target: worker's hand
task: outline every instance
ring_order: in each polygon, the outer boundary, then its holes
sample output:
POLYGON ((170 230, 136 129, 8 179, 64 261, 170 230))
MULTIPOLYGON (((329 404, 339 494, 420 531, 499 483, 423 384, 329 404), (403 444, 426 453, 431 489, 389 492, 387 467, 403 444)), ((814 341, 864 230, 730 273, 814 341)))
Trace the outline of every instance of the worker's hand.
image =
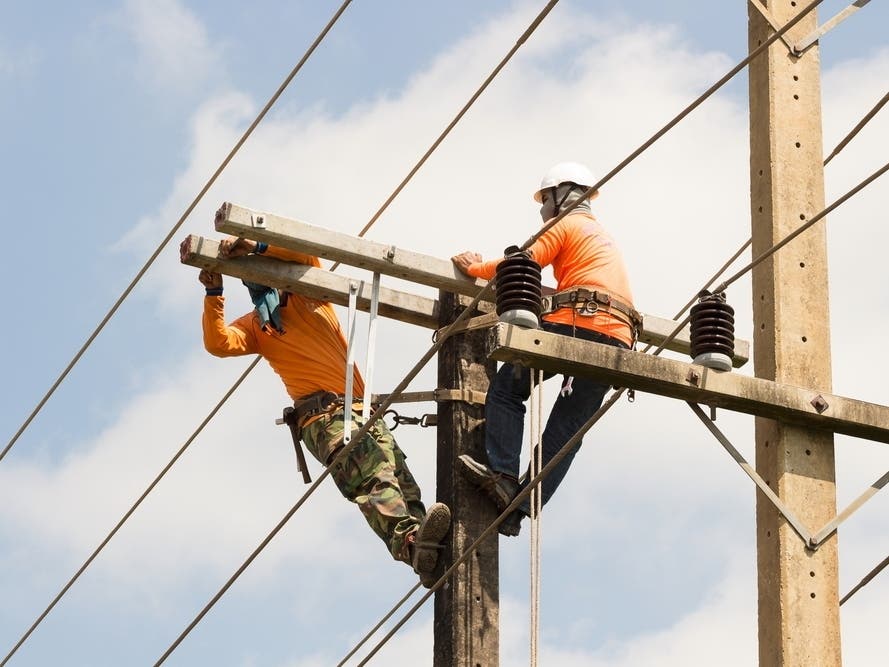
POLYGON ((180 256, 180 261, 184 262, 187 258, 188 253, 189 249, 189 241, 190 237, 186 237, 180 244, 179 248, 180 256))
POLYGON ((247 255, 255 251, 257 246, 256 242, 248 239, 237 237, 230 237, 219 242, 219 256, 225 258, 233 258, 247 255))
POLYGON ((207 289, 222 288, 223 284, 222 274, 204 269, 199 272, 198 280, 207 289))
POLYGON ((480 254, 470 251, 466 251, 457 255, 456 255, 451 258, 453 262, 461 272, 468 275, 468 269, 471 264, 481 262, 482 258, 480 254))

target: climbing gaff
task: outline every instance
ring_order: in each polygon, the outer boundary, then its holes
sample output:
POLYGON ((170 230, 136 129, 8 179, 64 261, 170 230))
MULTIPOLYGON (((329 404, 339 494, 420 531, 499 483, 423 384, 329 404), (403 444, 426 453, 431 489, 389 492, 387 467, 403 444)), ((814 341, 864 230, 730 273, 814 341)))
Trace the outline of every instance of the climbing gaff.
POLYGON ((698 296, 700 301, 691 308, 690 317, 690 354, 693 359, 693 363, 717 370, 728 371, 732 370, 732 357, 734 353, 734 309, 727 304, 724 292, 712 294, 704 289, 698 296))
POLYGON ((526 251, 522 251, 516 246, 510 246, 504 250, 505 258, 498 264, 495 275, 496 297, 496 311, 501 322, 532 329, 539 329, 539 317, 542 310, 541 293, 541 268, 526 251))

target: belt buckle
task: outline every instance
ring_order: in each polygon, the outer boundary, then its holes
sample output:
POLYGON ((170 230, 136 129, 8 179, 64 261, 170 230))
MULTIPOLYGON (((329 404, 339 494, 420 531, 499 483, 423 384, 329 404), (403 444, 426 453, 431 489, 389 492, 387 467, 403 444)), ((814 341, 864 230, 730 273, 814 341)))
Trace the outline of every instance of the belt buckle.
POLYGON ((581 303, 577 309, 578 315, 585 317, 592 317, 598 312, 599 308, 599 304, 591 299, 581 303))

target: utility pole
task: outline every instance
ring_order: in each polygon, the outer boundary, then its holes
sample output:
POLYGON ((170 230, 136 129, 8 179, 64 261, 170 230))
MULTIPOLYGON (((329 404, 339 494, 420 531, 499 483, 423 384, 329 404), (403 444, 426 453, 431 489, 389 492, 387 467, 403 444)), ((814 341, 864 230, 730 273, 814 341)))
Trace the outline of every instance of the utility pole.
MULTIPOLYGON (((494 667, 499 664, 499 571, 498 534, 495 530, 435 594, 434 617, 434 667, 494 667)), ((437 494, 452 510, 451 538, 447 540, 442 559, 444 568, 449 567, 495 519, 497 514, 492 504, 459 473, 456 457, 464 453, 484 461, 484 405, 455 400, 439 402, 437 437, 437 494)), ((438 388, 486 392, 497 363, 485 358, 485 330, 470 330, 452 336, 444 343, 438 354, 438 388)), ((439 297, 441 326, 448 326, 459 314, 460 308, 458 296, 443 291, 439 297)))
MULTIPOLYGON (((749 67, 752 252, 755 258, 824 208, 824 194, 819 47, 817 43, 798 55, 788 47, 817 28, 817 13, 813 11, 786 34, 786 42, 777 41, 749 67)), ((841 666, 838 590, 838 558, 836 533, 815 551, 799 537, 761 492, 757 491, 757 533, 759 664, 763 666, 841 666)), ((826 238, 824 219, 753 271, 754 364, 755 376, 825 392, 832 391, 826 238)), ((823 526, 836 515, 834 440, 832 432, 756 417, 756 469, 787 506, 809 527, 823 526)), ((800 11, 802 3, 786 0, 748 1, 750 50, 762 44, 772 31, 768 18, 776 25, 783 25, 800 11)))

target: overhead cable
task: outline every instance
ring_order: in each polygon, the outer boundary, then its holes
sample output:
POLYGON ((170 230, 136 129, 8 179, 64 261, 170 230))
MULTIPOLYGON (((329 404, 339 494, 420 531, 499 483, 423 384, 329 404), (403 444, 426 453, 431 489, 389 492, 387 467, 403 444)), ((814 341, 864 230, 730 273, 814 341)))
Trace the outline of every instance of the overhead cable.
POLYGON ((352 0, 345 0, 327 24, 291 71, 197 195, 117 300, 40 401, 0 454, 1 461, 30 424, 89 347, 160 254, 217 179, 287 87, 348 6, 352 0))
MULTIPOLYGON (((342 448, 338 454, 297 502, 285 515, 254 551, 207 604, 158 660, 155 666, 162 664, 238 578, 302 505, 329 473, 330 468, 345 458, 370 430, 376 420, 382 417, 400 393, 404 391, 419 372, 437 352, 452 332, 464 321, 469 318, 471 307, 465 310, 448 328, 444 330, 439 338, 401 382, 368 418, 364 425, 354 433, 352 442, 342 448)), ((416 172, 453 126, 466 113, 469 103, 451 123, 446 131, 414 168, 409 175, 362 231, 366 231, 416 172)), ((517 45, 523 44, 534 30, 550 12, 559 0, 550 0, 517 41, 517 45)), ((509 54, 488 78, 483 85, 473 96, 470 103, 475 101, 516 50, 514 45, 509 54)), ((493 287, 488 284, 476 298, 474 305, 492 291, 493 287)))
POLYGON ((129 518, 177 461, 248 375, 255 367, 261 358, 257 356, 228 391, 218 402, 177 452, 136 501, 72 577, 63 587, 0 663, 0 667, 3 667, 22 645, 89 566, 129 518))
MULTIPOLYGON (((585 198, 589 197, 635 159, 744 68, 747 64, 780 38, 823 0, 814 0, 796 16, 770 37, 654 135, 598 182, 589 188, 584 195, 552 220, 522 246, 525 250, 541 235, 569 213, 585 198)), ((458 326, 464 321, 475 306, 492 292, 492 286, 489 282, 473 299, 469 306, 444 330, 431 347, 391 393, 389 398, 372 413, 367 421, 353 436, 352 442, 341 449, 330 466, 343 460, 366 434, 377 419, 383 416, 393 401, 392 397, 403 391, 458 326)), ((218 592, 199 613, 155 664, 155 667, 163 663, 252 562, 281 529, 329 473, 328 466, 311 486, 218 592)), ((577 435, 581 436, 612 405, 621 391, 596 413, 577 435)), ((535 483, 551 470, 550 464, 562 458, 558 454, 531 483, 535 483)), ((430 590, 417 605, 421 604, 431 595, 430 590)), ((526 489, 519 495, 523 498, 531 492, 526 489)), ((544 11, 548 11, 555 2, 549 2, 544 11)), ((408 614, 408 618, 419 607, 415 607, 408 614)), ((452 571, 452 566, 438 584, 452 571)), ((580 438, 568 440, 571 444, 580 438)), ((498 521, 507 515, 505 511, 498 521)), ((489 527, 484 534, 494 529, 489 527)))
MULTIPOLYGON (((820 4, 823 0, 812 0, 802 11, 766 40, 657 132, 570 205, 545 225, 522 245, 522 249, 527 249, 543 234, 567 215, 583 201, 591 196, 708 98, 775 42, 812 10, 820 4)), ((362 664, 379 650, 442 583, 458 565, 462 563, 477 546, 518 504, 515 500, 480 536, 429 591, 381 641, 364 660, 362 664)), ((624 390, 622 389, 613 395, 581 429, 577 435, 581 436, 608 410, 612 407, 624 390)), ((563 458, 563 452, 581 438, 572 438, 520 495, 522 499, 531 493, 529 489, 540 479, 545 478, 553 461, 563 458)), ((709 282, 708 286, 751 244, 749 239, 709 282)), ((673 339, 687 322, 681 322, 655 353, 662 351, 669 340, 673 339)), ((486 294, 491 285, 489 283, 467 308, 468 313, 486 294)), ((697 297, 693 297, 689 304, 679 311, 674 319, 679 318, 697 297)), ((646 351, 653 346, 649 345, 646 351)))
POLYGON ((880 110, 889 100, 889 91, 877 103, 839 143, 823 162, 825 166, 837 155, 842 151, 845 147, 860 131, 880 110))
POLYGON ((774 254, 837 208, 889 170, 889 162, 888 162, 831 204, 777 243, 762 253, 732 276, 718 286, 715 291, 720 293, 763 261, 774 254))
POLYGON ((810 12, 824 0, 813 0, 809 5, 749 54, 715 83, 654 134, 600 180, 588 188, 583 194, 547 223, 521 246, 521 250, 526 250, 542 235, 570 213, 585 200, 589 198, 596 192, 652 145, 741 71, 754 59, 765 51, 810 12))
POLYGON ((867 575, 840 600, 839 604, 841 605, 855 594, 859 590, 866 585, 889 564, 889 556, 886 558, 867 575))

